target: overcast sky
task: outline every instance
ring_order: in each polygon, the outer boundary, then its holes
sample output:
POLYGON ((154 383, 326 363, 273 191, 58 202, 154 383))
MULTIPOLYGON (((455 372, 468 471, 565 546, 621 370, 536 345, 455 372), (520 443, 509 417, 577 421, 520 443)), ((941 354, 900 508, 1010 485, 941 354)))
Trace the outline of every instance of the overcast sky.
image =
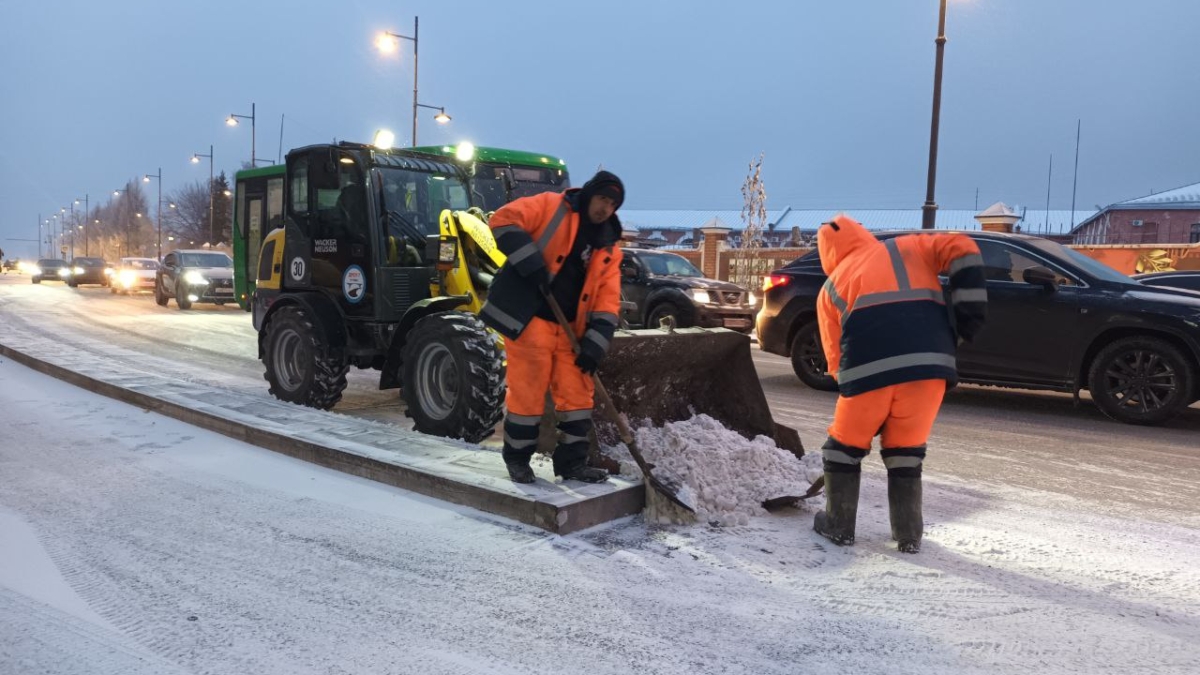
MULTIPOLYGON (((0 0, 0 246, 12 256, 35 252, 36 222, 87 193, 93 205, 125 182, 162 169, 164 192, 207 177, 207 160, 194 166, 187 159, 214 146, 217 170, 234 171, 250 156, 250 126, 227 127, 227 115, 257 113, 257 156, 275 159, 289 148, 333 139, 367 141, 379 127, 390 127, 405 144, 411 135, 412 43, 386 58, 372 44, 381 29, 412 35, 414 15, 420 17, 420 103, 444 107, 454 120, 441 127, 422 109, 418 139, 422 143, 472 142, 551 153, 565 158, 578 185, 601 164, 625 178, 629 208, 738 209, 748 163, 762 151, 769 208, 919 208, 924 201, 938 0, 726 1, 489 2, 340 0, 336 2, 0 0)), ((1053 153, 1051 208, 1071 208, 1076 119, 1082 119, 1077 205, 1092 207, 1200 181, 1200 70, 1195 66, 1200 4, 1191 0, 1116 2, 1087 0, 949 0, 937 199, 941 208, 972 208, 998 201, 1042 209, 1046 200, 1048 164, 1053 153)))

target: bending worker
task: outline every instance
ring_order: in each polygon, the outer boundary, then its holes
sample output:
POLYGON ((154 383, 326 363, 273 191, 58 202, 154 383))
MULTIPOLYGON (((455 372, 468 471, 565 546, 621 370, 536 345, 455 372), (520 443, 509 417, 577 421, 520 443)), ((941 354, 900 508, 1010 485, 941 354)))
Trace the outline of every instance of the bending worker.
POLYGON ((918 553, 923 532, 921 475, 927 440, 947 388, 957 381, 955 357, 958 340, 970 341, 982 327, 986 318, 987 296, 980 249, 969 237, 959 234, 921 234, 901 236, 881 242, 856 221, 842 213, 818 229, 818 248, 822 267, 828 278, 817 300, 819 325, 830 374, 836 378, 840 394, 823 452, 827 509, 816 514, 813 529, 839 546, 854 544, 862 460, 869 452, 874 436, 881 435, 881 455, 888 472, 888 496, 892 536, 901 552, 918 553), (948 274, 952 312, 947 310, 939 274, 948 274))
POLYGON ((508 258, 494 280, 481 313, 482 320, 505 337, 508 366, 503 458, 512 481, 529 484, 536 478, 529 463, 536 448, 547 389, 552 393, 561 436, 553 456, 554 473, 566 480, 604 482, 608 472, 586 465, 592 421, 594 386, 591 376, 602 361, 617 326, 620 292, 621 225, 615 214, 624 199, 624 186, 616 175, 601 170, 580 189, 544 193, 515 200, 497 210, 489 222, 499 248, 508 258), (581 345, 577 356, 542 294, 547 288, 567 317, 581 345))

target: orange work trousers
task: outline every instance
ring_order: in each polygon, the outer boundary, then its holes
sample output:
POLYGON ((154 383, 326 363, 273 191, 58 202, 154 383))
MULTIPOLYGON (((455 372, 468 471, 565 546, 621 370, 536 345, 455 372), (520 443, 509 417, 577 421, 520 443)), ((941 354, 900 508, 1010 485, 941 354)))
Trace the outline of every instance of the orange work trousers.
POLYGON ((575 358, 568 336, 557 323, 534 317, 517 339, 506 339, 507 364, 507 390, 506 405, 509 413, 524 416, 542 416, 545 404, 545 392, 549 389, 555 404, 555 410, 562 412, 593 409, 594 386, 591 376, 584 374, 574 362, 575 358))
POLYGON ((873 438, 880 434, 882 448, 909 448, 925 446, 946 391, 946 380, 933 379, 896 384, 849 397, 838 397, 833 423, 828 430, 829 436, 846 446, 870 451, 873 438))

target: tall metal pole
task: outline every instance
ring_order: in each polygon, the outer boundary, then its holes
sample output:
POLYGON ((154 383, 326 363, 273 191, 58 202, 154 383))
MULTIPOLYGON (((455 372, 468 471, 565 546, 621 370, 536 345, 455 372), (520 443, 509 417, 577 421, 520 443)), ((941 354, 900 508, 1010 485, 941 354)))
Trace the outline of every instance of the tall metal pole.
POLYGON ((1053 156, 1051 152, 1049 163, 1047 192, 1046 207, 1044 224, 1044 228, 1048 229, 1048 219, 1050 199, 1051 185, 1053 160, 1053 156))
POLYGON ((90 210, 89 195, 85 192, 85 199, 84 234, 85 256, 89 256, 88 241, 88 230, 90 219, 90 210))
POLYGON ((414 34, 413 38, 414 54, 414 63, 413 67, 414 71, 413 101, 412 122, 412 145, 414 148, 417 144, 418 95, 418 49, 419 27, 419 17, 414 16, 414 34))
POLYGON ((944 47, 946 42, 945 30, 946 8, 947 0, 941 0, 940 5, 938 34, 936 40, 936 53, 929 156, 926 200, 922 208, 923 212, 922 229, 934 229, 936 216, 937 206, 934 202, 938 145, 938 133, 940 117, 941 89, 943 66, 944 47))
POLYGON ((162 185, 161 168, 159 166, 157 176, 158 190, 157 195, 158 199, 157 208, 157 255, 159 260, 162 260, 161 244, 162 240, 161 202, 161 189, 162 185))
POLYGON ((1077 138, 1074 171, 1072 196, 1071 219, 1071 229, 1073 232, 1075 221, 1076 194, 1078 170, 1079 152, 1081 125, 1081 120, 1077 118, 1077 138))
POLYGON ((75 218, 74 209, 75 199, 70 203, 71 223, 67 229, 72 235, 70 239, 70 253, 72 261, 75 257, 75 253, 74 249, 75 241, 75 218))
POLYGON ((255 152, 256 144, 256 116, 255 103, 252 102, 252 113, 251 117, 252 125, 252 155, 251 168, 256 167, 256 156, 255 152))
POLYGON ((209 155, 210 163, 210 178, 208 186, 209 195, 210 227, 210 238, 215 244, 214 208, 213 203, 213 167, 214 163, 213 152, 213 147, 210 143, 210 151, 209 155))
POLYGON ((39 211, 38 218, 38 251, 38 258, 41 259, 42 257, 42 245, 41 247, 42 239, 42 219, 39 211))

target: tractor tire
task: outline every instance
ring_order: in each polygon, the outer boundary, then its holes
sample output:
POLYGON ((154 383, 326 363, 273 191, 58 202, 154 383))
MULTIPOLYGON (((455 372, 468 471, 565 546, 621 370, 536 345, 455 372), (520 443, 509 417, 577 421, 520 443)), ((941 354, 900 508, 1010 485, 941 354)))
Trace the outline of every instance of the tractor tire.
POLYGON ((489 332, 478 317, 464 312, 444 312, 428 316, 418 321, 408 333, 402 354, 401 394, 416 430, 426 434, 461 439, 476 444, 490 435, 504 416, 505 382, 504 354, 497 336, 489 332))
POLYGON ((166 307, 168 303, 168 298, 163 290, 163 283, 161 278, 156 279, 154 295, 156 304, 163 307, 166 307))
POLYGON ((794 372, 803 383, 811 388, 821 391, 838 391, 837 381, 827 373, 827 363, 821 342, 817 319, 812 319, 798 330, 792 341, 790 352, 790 358, 794 372))
POLYGON ((192 306, 192 302, 187 297, 186 289, 183 288, 181 284, 177 284, 175 292, 175 298, 177 306, 180 310, 190 310, 192 306))
POLYGON ((329 347, 307 311, 297 305, 282 308, 272 315, 264 329, 264 377, 270 385, 269 392, 280 400, 325 410, 331 409, 340 400, 347 385, 346 375, 350 367, 343 356, 331 354, 329 347))

